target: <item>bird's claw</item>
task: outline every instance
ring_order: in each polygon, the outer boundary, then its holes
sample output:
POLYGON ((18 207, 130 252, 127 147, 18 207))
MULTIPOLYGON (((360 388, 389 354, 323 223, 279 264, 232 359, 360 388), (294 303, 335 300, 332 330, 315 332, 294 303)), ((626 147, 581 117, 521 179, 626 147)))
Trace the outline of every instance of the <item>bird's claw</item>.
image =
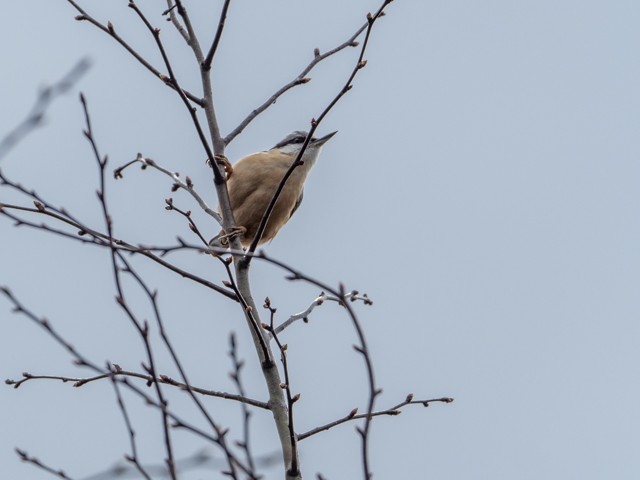
MULTIPOLYGON (((214 154, 214 159, 217 165, 222 165, 224 169, 226 177, 226 180, 229 180, 233 172, 233 168, 231 163, 225 155, 218 154, 214 154)), ((211 166, 211 162, 210 159, 207 159, 207 165, 211 166)))
POLYGON ((233 228, 230 232, 226 234, 222 231, 217 235, 211 239, 208 243, 210 247, 217 249, 229 249, 230 241, 234 238, 245 234, 247 230, 246 227, 238 226, 233 228))

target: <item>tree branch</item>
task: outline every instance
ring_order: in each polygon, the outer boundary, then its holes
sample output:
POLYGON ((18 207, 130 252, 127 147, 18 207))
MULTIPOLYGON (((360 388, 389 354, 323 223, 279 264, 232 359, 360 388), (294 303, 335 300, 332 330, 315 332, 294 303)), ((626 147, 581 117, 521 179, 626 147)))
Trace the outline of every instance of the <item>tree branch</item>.
POLYGON ((123 171, 130 166, 136 163, 140 163, 143 169, 151 167, 163 173, 171 178, 173 182, 173 190, 180 188, 188 192, 197 202, 203 211, 215 219, 221 226, 222 222, 222 218, 219 213, 212 209, 194 188, 194 186, 188 175, 183 183, 179 176, 179 173, 171 171, 157 164, 154 160, 145 157, 139 152, 135 159, 120 167, 114 169, 114 176, 117 180, 123 178, 123 171))
POLYGON ((54 380, 66 383, 73 382, 72 386, 78 388, 90 383, 114 377, 121 377, 136 378, 145 381, 147 385, 151 385, 155 382, 176 387, 185 391, 191 391, 198 394, 230 400, 262 409, 269 410, 269 405, 265 402, 253 399, 244 395, 240 395, 198 387, 177 381, 167 375, 160 374, 156 378, 150 375, 121 369, 118 365, 114 365, 115 369, 89 377, 72 377, 56 375, 35 375, 28 372, 23 372, 21 380, 6 379, 5 384, 18 388, 28 381, 37 380, 54 380))
MULTIPOLYGON (((432 403, 440 402, 443 403, 450 403, 454 401, 454 398, 446 397, 436 399, 422 400, 413 400, 413 394, 409 394, 405 400, 392 407, 384 410, 373 412, 369 417, 382 416, 384 415, 393 416, 401 414, 401 408, 408 405, 420 404, 427 408, 432 403)), ((342 424, 351 421, 367 418, 367 414, 357 414, 358 409, 354 408, 349 414, 342 418, 318 427, 317 427, 299 435, 297 440, 301 441, 320 432, 325 431, 342 424)))
POLYGON ((0 141, 0 160, 18 143, 27 135, 43 123, 45 113, 53 100, 69 91, 90 68, 90 63, 87 58, 83 58, 61 79, 57 82, 42 89, 37 97, 36 101, 27 117, 3 138, 0 141))
POLYGON ((235 128, 226 136, 224 140, 227 145, 231 143, 254 119, 266 110, 277 101, 277 99, 289 90, 296 86, 308 83, 312 79, 306 76, 318 63, 348 47, 355 47, 359 44, 354 40, 367 28, 368 22, 366 22, 347 40, 333 49, 321 54, 317 48, 314 52, 314 58, 295 78, 271 95, 268 99, 255 109, 235 128))
POLYGON ((301 312, 292 315, 275 329, 275 333, 279 334, 292 324, 301 319, 306 323, 311 312, 317 307, 321 305, 326 301, 332 301, 341 304, 343 300, 349 300, 353 302, 361 299, 365 305, 372 305, 373 303, 369 298, 366 293, 360 296, 358 291, 352 290, 353 291, 346 293, 343 299, 334 296, 328 295, 324 292, 321 292, 319 296, 310 304, 308 308, 301 312))
POLYGON ((202 66, 202 68, 206 71, 210 70, 213 59, 218 47, 221 38, 225 23, 229 6, 230 4, 230 0, 225 0, 218 24, 217 30, 212 44, 202 66))
MULTIPOLYGON (((116 33, 115 28, 111 22, 108 22, 106 26, 98 21, 83 9, 73 0, 66 0, 81 14, 74 18, 78 21, 87 21, 112 37, 134 57, 141 64, 155 76, 168 86, 174 89, 176 86, 167 81, 167 76, 162 73, 154 67, 146 60, 132 47, 121 37, 116 33)), ((188 99, 202 107, 203 105, 203 100, 190 92, 184 91, 184 93, 188 99)))

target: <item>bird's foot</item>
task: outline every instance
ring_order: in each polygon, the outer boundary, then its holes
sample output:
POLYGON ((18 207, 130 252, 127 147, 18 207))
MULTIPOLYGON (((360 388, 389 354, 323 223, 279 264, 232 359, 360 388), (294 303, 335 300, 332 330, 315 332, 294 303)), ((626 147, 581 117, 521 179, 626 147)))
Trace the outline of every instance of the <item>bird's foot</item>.
MULTIPOLYGON (((214 159, 217 165, 222 165, 224 169, 226 177, 226 180, 229 180, 233 172, 233 168, 231 163, 225 155, 215 154, 214 159)), ((210 159, 207 159, 207 165, 211 167, 211 163, 210 159)))
POLYGON ((241 226, 238 226, 233 228, 230 232, 226 234, 222 231, 214 237, 209 241, 209 246, 213 248, 224 249, 229 249, 230 241, 235 237, 244 235, 246 233, 247 229, 241 226))

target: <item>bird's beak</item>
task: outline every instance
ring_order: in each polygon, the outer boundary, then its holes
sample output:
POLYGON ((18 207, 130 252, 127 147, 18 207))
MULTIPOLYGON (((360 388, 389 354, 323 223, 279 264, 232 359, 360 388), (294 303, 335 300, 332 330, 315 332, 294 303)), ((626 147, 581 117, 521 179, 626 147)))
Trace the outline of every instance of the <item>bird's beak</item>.
POLYGON ((315 146, 320 146, 324 144, 325 143, 337 133, 337 130, 333 132, 328 134, 318 139, 313 140, 311 143, 315 146))

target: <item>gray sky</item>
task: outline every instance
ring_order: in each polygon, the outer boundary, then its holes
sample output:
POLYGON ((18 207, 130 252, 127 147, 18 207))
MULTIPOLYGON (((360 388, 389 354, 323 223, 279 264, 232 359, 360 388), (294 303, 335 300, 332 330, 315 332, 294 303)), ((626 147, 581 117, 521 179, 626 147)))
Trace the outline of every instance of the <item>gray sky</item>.
MULTIPOLYGON (((373 32, 366 65, 349 93, 320 126, 320 135, 339 129, 311 173, 300 210, 266 251, 324 281, 369 293, 374 306, 355 306, 367 333, 382 394, 377 406, 390 407, 412 392, 419 398, 454 396, 454 404, 408 408, 398 417, 376 419, 372 433, 372 467, 376 478, 521 479, 637 479, 639 474, 639 256, 638 198, 640 105, 639 4, 630 1, 444 2, 396 0, 373 32)), ((60 98, 49 111, 46 123, 2 161, 1 170, 96 227, 103 228, 95 193, 98 172, 85 139, 77 89, 87 96, 98 143, 115 168, 140 152, 190 177, 212 205, 215 199, 203 153, 179 98, 91 24, 74 22, 75 11, 64 1, 31 1, 5 4, 0 39, 3 63, 0 132, 8 132, 28 111, 39 88, 61 77, 80 57, 89 56, 94 65, 73 94, 60 98)), ((0 221, 0 281, 37 313, 45 314, 64 336, 98 364, 111 361, 137 371, 144 354, 140 340, 116 306, 108 253, 0 221)), ((316 47, 324 51, 346 40, 379 1, 255 1, 232 2, 224 39, 214 63, 217 107, 223 131, 228 133, 246 114, 305 67, 316 47)), ((0 462, 7 478, 52 478, 15 458, 14 445, 77 478, 106 469, 128 451, 128 438, 108 381, 76 389, 61 383, 31 382, 18 389, 0 388, 0 462)), ((136 264, 159 292, 165 321, 195 385, 229 391, 228 331, 236 330, 242 355, 247 357, 246 384, 251 396, 264 399, 266 394, 237 306, 140 259, 136 264)), ((286 333, 294 390, 302 394, 296 413, 300 432, 366 405, 363 361, 353 352, 354 330, 338 307, 329 303, 313 313, 310 324, 297 324, 286 333)), ((357 53, 352 49, 319 65, 310 83, 284 96, 228 148, 232 160, 270 147, 292 130, 305 128, 342 86, 357 53)), ((107 186, 117 235, 133 242, 168 244, 178 235, 192 239, 183 219, 163 208, 171 184, 160 173, 133 169, 107 186)), ((45 333, 11 311, 5 299, 0 299, 1 377, 18 378, 21 373, 84 375, 45 333)), ((310 479, 319 471, 329 479, 360 478, 359 443, 352 424, 302 442, 303 473, 310 479)), ((314 287, 286 282, 281 271, 260 263, 253 265, 253 294, 258 301, 269 295, 282 319, 305 308, 319 292, 314 287)), ((102 21, 108 20, 157 66, 162 64, 151 39, 125 1, 82 3, 102 21)), ((138 2, 161 30, 183 84, 197 92, 198 78, 190 51, 160 14, 165 2, 138 2)), ((138 434, 143 463, 159 463, 163 454, 158 414, 126 395, 138 434)), ((267 455, 276 449, 269 414, 254 413, 254 451, 267 455)), ((175 261, 217 282, 224 278, 222 267, 200 255, 175 255, 175 261)), ((239 406, 209 398, 212 415, 239 434, 239 406)), ((209 38, 218 14, 189 1, 199 31, 209 38)), ((175 193, 176 204, 191 209, 208 236, 219 231, 185 194, 175 193)), ((190 435, 177 433, 178 456, 187 456, 201 447, 190 435)), ((201 421, 179 392, 170 399, 189 419, 201 421)), ((141 295, 130 289, 141 316, 151 318, 141 295)), ((159 352, 162 372, 177 376, 167 356, 159 352)), ((0 200, 17 199, 1 189, 0 200)), ((184 478, 208 478, 200 471, 184 478)))

